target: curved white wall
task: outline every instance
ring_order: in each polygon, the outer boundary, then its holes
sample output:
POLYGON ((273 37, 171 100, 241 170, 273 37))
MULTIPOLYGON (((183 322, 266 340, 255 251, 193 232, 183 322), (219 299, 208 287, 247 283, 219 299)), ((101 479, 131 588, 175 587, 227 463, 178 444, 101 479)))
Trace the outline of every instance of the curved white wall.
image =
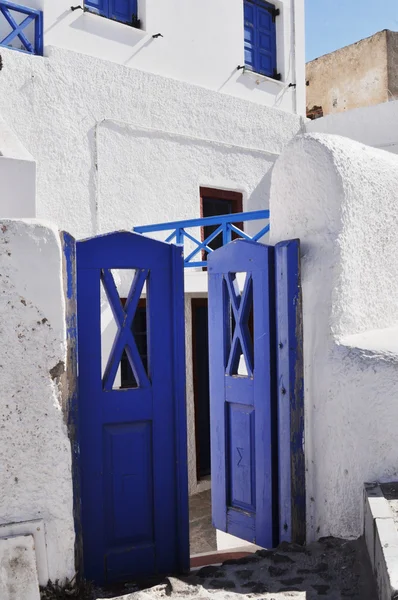
POLYGON ((379 346, 376 351, 374 330, 394 328, 398 322, 398 200, 398 157, 336 136, 309 134, 295 139, 276 162, 271 184, 272 243, 289 238, 300 238, 302 254, 305 410, 305 448, 307 475, 307 528, 309 540, 328 535, 345 538, 356 537, 362 533, 362 489, 365 481, 398 477, 398 446, 396 442, 396 425, 398 417, 398 355, 379 346), (360 335, 369 332, 367 339, 360 335))

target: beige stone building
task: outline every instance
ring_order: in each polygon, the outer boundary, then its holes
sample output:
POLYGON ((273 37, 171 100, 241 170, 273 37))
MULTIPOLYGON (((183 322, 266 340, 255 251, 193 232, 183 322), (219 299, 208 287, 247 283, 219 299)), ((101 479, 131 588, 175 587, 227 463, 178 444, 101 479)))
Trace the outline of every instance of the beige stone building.
POLYGON ((309 62, 306 66, 307 92, 306 108, 308 117, 314 119, 326 115, 356 108, 374 105, 398 99, 398 32, 383 30, 370 37, 309 62))

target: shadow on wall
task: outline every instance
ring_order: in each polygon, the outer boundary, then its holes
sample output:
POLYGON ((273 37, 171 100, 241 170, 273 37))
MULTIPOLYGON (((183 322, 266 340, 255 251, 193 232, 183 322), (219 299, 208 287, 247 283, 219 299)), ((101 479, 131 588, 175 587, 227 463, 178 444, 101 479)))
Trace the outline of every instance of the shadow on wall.
POLYGON ((146 37, 147 33, 143 31, 105 18, 100 16, 87 13, 82 13, 70 26, 70 27, 99 37, 108 39, 115 42, 133 47, 141 42, 143 42, 146 37))
MULTIPOLYGON (((244 201, 244 211, 253 211, 269 209, 271 178, 273 167, 267 171, 259 183, 253 190, 249 197, 244 201)), ((267 225, 271 221, 250 221, 245 224, 245 231, 250 235, 255 235, 259 230, 267 225)), ((260 240, 263 243, 268 243, 269 233, 260 240)))

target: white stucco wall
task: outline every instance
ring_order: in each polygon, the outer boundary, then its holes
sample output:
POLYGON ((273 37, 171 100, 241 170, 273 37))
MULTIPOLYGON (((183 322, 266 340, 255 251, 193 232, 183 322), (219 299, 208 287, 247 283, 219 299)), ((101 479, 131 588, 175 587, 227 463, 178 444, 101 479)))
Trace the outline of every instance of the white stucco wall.
MULTIPOLYGON (((276 21, 277 37, 277 67, 282 76, 281 83, 266 77, 237 70, 238 65, 244 65, 243 0, 203 0, 199 2, 175 0, 138 0, 139 17, 143 23, 143 29, 139 30, 81 10, 71 11, 71 5, 83 5, 83 1, 74 3, 69 0, 24 0, 23 5, 43 10, 45 54, 50 45, 62 47, 131 67, 192 83, 269 106, 277 106, 289 112, 305 115, 304 56, 304 0, 275 0, 274 4, 282 11, 276 21), (151 35, 160 33, 164 36, 154 40, 151 35), (297 83, 297 88, 288 88, 289 83, 297 83)), ((3 21, 0 17, 0 32, 3 21)))
MULTIPOLYGON (((61 244, 57 230, 36 221, 0 220, 0 336, 3 341, 0 353, 0 525, 10 527, 0 527, 0 536, 32 533, 32 520, 43 520, 47 547, 47 565, 41 564, 41 573, 46 566, 51 580, 74 576, 74 533, 71 464, 71 449, 61 405, 63 397, 56 372, 61 373, 66 363, 66 333, 61 244), (16 528, 15 523, 25 523, 16 528)), ((38 562, 44 562, 42 551, 38 557, 38 562)), ((36 523, 37 532, 42 527, 36 523)))
POLYGON ((398 184, 398 157, 337 136, 310 134, 296 138, 275 163, 271 185, 272 243, 289 238, 301 238, 303 295, 306 476, 307 498, 307 528, 309 540, 328 535, 346 538, 359 536, 362 532, 362 490, 364 481, 383 480, 398 477, 398 446, 396 442, 396 424, 398 417, 398 355, 370 342, 375 336, 374 330, 396 328, 398 321, 398 238, 397 234, 398 218, 397 194, 398 184), (361 335, 369 331, 368 337, 361 335))
POLYGON ((268 207, 269 171, 276 157, 301 127, 301 118, 239 99, 58 48, 51 48, 48 58, 32 57, 10 50, 1 51, 4 64, 0 80, 0 113, 37 162, 37 216, 49 219, 78 238, 110 230, 163 221, 199 217, 199 185, 242 191, 245 211, 268 207))
POLYGON ((398 152, 398 101, 392 101, 373 106, 369 106, 335 114, 311 121, 307 121, 306 128, 308 132, 314 132, 334 134, 344 136, 359 142, 397 154, 398 152))
POLYGON ((4 218, 35 217, 36 207, 35 203, 36 189, 36 166, 33 157, 28 153, 15 134, 0 116, 0 218, 4 218))
POLYGON ((27 535, 23 536, 18 536, 2 539, 0 537, 0 598, 3 600, 40 600, 39 584, 37 574, 35 554, 34 539, 32 535, 27 535))

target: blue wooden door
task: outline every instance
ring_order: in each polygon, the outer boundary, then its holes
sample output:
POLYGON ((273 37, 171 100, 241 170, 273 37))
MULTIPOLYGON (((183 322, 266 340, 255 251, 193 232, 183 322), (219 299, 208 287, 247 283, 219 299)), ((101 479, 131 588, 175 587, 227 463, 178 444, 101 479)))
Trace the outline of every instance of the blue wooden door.
POLYGON ((183 266, 181 249, 132 233, 120 232, 77 242, 77 294, 79 393, 79 432, 81 476, 81 519, 82 523, 84 572, 86 578, 101 583, 128 580, 154 574, 178 572, 189 568, 185 393, 183 266), (147 341, 145 361, 140 353, 134 335, 133 322, 142 293, 146 294, 147 341), (103 312, 105 299, 115 322, 113 343, 109 343, 109 357, 105 352, 103 312), (126 355, 134 375, 132 387, 120 384, 120 362, 126 355), (124 280, 126 301, 122 302, 117 284, 124 280))
POLYGON ((296 464, 303 451, 303 422, 291 417, 293 406, 297 408, 296 418, 302 408, 299 386, 295 379, 302 383, 301 356, 293 360, 290 345, 297 350, 301 342, 299 333, 301 321, 291 308, 300 294, 298 241, 293 241, 288 251, 289 260, 296 260, 296 279, 287 280, 286 257, 279 249, 248 241, 237 240, 210 254, 208 258, 209 288, 209 352, 210 374, 212 503, 213 525, 220 530, 264 547, 274 547, 282 537, 279 532, 284 531, 283 539, 303 541, 295 531, 300 522, 300 534, 305 528, 305 506, 303 514, 302 494, 298 510, 295 495, 299 486, 289 484, 293 475, 304 485, 304 461, 292 473, 289 463, 296 464), (275 267, 275 256, 279 257, 277 279, 275 267), (291 435, 295 427, 295 445, 291 445, 291 435), (286 346, 282 353, 283 343, 278 341, 278 333, 286 346), (279 410, 284 423, 279 424, 279 410), (289 314, 289 327, 285 326, 289 314), (284 520, 282 525, 280 519, 280 512, 284 520))

